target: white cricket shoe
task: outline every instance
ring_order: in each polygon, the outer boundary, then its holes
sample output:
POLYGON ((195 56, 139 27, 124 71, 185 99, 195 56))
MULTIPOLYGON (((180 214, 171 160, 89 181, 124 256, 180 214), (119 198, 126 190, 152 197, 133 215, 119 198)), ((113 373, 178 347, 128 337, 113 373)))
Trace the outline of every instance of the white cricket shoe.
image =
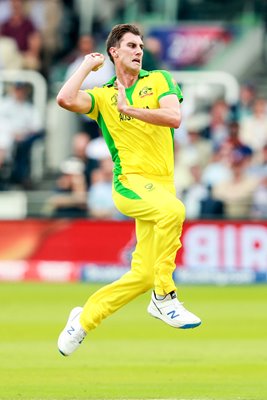
POLYGON ((153 290, 151 301, 149 305, 147 310, 150 315, 161 320, 175 328, 183 328, 181 329, 195 328, 201 324, 201 320, 197 316, 190 312, 185 309, 182 304, 178 300, 175 292, 174 291, 167 295, 161 300, 157 299, 154 291, 153 290))
POLYGON ((58 348, 60 353, 64 356, 68 356, 74 352, 80 345, 86 336, 87 334, 82 327, 80 323, 80 316, 83 309, 82 307, 75 307, 70 313, 66 326, 60 334, 58 340, 58 348))

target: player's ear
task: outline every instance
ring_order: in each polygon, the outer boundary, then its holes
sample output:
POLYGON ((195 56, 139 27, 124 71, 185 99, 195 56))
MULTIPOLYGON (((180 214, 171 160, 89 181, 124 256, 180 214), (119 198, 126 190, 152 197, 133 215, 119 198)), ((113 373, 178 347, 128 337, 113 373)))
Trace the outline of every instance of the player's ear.
POLYGON ((113 58, 116 58, 118 55, 117 49, 115 47, 111 47, 109 50, 110 53, 113 58))

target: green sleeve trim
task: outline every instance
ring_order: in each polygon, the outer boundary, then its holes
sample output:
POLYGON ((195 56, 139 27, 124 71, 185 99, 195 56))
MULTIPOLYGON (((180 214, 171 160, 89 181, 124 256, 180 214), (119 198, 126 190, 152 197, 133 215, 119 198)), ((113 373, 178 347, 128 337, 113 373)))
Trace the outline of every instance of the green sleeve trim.
POLYGON ((167 82, 170 90, 171 89, 175 86, 174 85, 173 80, 171 74, 168 72, 164 70, 158 70, 158 72, 159 72, 163 75, 167 82))
POLYGON ((166 92, 162 94, 158 97, 158 101, 159 100, 163 97, 167 95, 174 94, 178 97, 179 103, 182 103, 183 101, 183 97, 181 94, 179 97, 179 93, 178 95, 177 90, 172 90, 167 92, 166 92))
POLYGON ((164 77, 166 80, 169 87, 170 91, 164 93, 159 96, 158 100, 162 97, 169 94, 173 94, 177 95, 179 102, 182 103, 183 101, 183 95, 180 88, 178 84, 175 85, 173 79, 171 75, 168 71, 163 70, 159 70, 155 72, 160 72, 164 77))
POLYGON ((158 98, 159 101, 161 98, 166 96, 167 95, 173 94, 177 95, 177 91, 173 89, 173 90, 168 91, 161 94, 158 98))
POLYGON ((91 106, 90 110, 85 114, 90 114, 93 110, 95 106, 95 98, 93 94, 87 91, 86 92, 87 94, 91 96, 92 103, 91 106))
POLYGON ((176 90, 179 101, 181 104, 183 101, 183 95, 180 87, 177 83, 176 85, 176 90))

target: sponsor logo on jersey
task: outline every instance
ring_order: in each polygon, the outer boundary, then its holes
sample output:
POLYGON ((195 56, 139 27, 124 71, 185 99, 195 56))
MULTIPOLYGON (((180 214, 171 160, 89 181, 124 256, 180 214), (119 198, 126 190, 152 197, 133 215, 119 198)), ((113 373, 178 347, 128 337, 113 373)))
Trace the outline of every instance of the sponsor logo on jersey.
POLYGON ((142 97, 149 96, 153 95, 153 93, 152 88, 146 86, 140 90, 139 93, 139 97, 144 98, 142 97))
POLYGON ((151 191, 155 189, 154 185, 152 184, 154 183, 148 183, 144 186, 146 190, 147 189, 149 191, 151 191))

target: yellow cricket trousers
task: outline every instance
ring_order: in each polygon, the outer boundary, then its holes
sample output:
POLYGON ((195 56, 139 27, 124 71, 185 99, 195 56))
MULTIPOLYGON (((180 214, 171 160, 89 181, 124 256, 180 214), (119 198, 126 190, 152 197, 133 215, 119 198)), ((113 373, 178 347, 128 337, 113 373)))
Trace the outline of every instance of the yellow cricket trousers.
POLYGON ((176 198, 173 180, 164 178, 146 177, 134 174, 128 174, 120 177, 120 182, 129 192, 135 194, 134 198, 127 197, 113 189, 113 196, 114 202, 119 211, 126 215, 135 219, 136 223, 136 234, 137 244, 132 256, 131 270, 116 281, 103 287, 92 295, 87 301, 81 315, 81 324, 86 331, 92 330, 99 325, 102 320, 139 295, 154 287, 157 294, 164 295, 176 289, 172 276, 175 266, 175 259, 177 251, 181 246, 180 238, 185 214, 184 204, 176 198))

